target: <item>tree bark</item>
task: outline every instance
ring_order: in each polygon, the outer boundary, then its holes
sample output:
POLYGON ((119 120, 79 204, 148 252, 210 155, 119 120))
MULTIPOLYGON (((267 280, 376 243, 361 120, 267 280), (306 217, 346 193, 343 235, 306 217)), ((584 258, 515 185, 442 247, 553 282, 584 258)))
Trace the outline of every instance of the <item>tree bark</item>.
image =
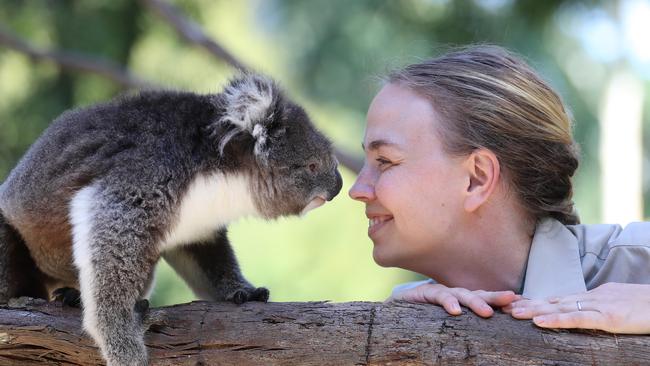
MULTIPOLYGON (((530 321, 518 321, 505 314, 498 313, 489 319, 482 319, 468 312, 454 318, 435 306, 399 302, 388 304, 365 302, 337 303, 316 302, 302 303, 247 303, 240 306, 227 303, 194 302, 175 306, 151 309, 148 316, 151 326, 145 336, 152 365, 418 365, 422 364, 481 365, 489 364, 508 365, 631 365, 650 364, 650 336, 615 335, 591 331, 555 331, 536 328, 530 321)), ((0 365, 54 364, 59 365, 102 365, 102 359, 92 341, 81 329, 80 310, 42 301, 29 299, 18 305, 0 306, 0 365)))

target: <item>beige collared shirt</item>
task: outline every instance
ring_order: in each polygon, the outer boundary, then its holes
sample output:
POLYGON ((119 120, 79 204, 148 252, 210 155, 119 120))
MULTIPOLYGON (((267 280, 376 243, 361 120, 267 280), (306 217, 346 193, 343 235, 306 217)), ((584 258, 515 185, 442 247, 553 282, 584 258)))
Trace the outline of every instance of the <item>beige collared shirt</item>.
MULTIPOLYGON (((546 218, 538 223, 532 242, 528 258, 522 293, 525 298, 538 299, 587 291, 607 282, 616 282, 642 284, 650 284, 650 222, 631 223, 623 229, 620 225, 564 225, 553 218, 546 218)), ((426 283, 436 283, 432 280, 405 283, 394 288, 393 294, 426 283)))
POLYGON ((650 222, 629 223, 624 229, 619 225, 600 224, 596 225, 564 225, 556 220, 550 218, 541 221, 537 226, 530 250, 523 289, 523 296, 529 298, 544 298, 552 296, 560 296, 589 290, 608 282, 650 284, 650 222))

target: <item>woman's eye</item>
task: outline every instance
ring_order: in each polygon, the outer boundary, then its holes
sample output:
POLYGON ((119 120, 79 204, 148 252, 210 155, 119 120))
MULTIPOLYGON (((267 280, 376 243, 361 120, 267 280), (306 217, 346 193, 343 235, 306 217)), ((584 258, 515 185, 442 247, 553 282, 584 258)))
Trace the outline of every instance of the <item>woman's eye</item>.
POLYGON ((378 163, 379 167, 385 168, 392 164, 391 161, 388 160, 383 158, 377 158, 376 160, 378 163))

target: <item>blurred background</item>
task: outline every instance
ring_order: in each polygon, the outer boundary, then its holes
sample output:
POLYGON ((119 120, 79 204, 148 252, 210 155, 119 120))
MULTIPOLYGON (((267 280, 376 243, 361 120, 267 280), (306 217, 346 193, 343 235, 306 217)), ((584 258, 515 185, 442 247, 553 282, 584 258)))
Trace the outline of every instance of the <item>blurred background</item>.
MULTIPOLYGON (((346 192, 355 178, 354 163, 360 161, 366 108, 380 85, 379 78, 391 69, 445 52, 452 47, 472 43, 494 43, 518 52, 556 88, 572 111, 575 122, 574 134, 582 149, 582 163, 575 180, 575 198, 583 223, 612 222, 623 224, 650 216, 650 170, 647 150, 650 145, 650 0, 589 1, 441 0, 327 0, 108 0, 2 0, 0 7, 0 182, 4 179, 21 156, 55 116, 70 108, 104 101, 124 91, 150 85, 209 93, 219 91, 238 65, 264 72, 279 80, 293 98, 304 105, 316 123, 350 159, 350 168, 341 168, 345 184, 339 197, 303 218, 282 219, 271 223, 247 219, 232 225, 229 233, 245 275, 256 285, 270 288, 272 301, 363 300, 382 301, 394 286, 419 276, 399 269, 380 268, 372 260, 372 245, 367 236, 363 205, 348 198, 346 192)), ((162 305, 194 300, 193 295, 164 262, 160 264, 153 304, 162 305)))

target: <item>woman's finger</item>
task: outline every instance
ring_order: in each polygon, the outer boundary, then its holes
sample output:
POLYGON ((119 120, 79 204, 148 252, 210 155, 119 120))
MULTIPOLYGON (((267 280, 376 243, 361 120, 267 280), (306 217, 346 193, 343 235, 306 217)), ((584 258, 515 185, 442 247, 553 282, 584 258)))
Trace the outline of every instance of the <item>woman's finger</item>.
POLYGON ((563 313, 559 313, 536 316, 532 319, 537 326, 545 328, 573 328, 594 329, 607 330, 607 323, 602 313, 595 311, 573 311, 575 312, 563 313))
POLYGON ((396 300, 402 300, 411 302, 424 303, 430 302, 425 298, 425 294, 431 297, 431 294, 442 289, 446 289, 446 287, 442 287, 439 285, 425 284, 419 286, 415 288, 410 289, 401 291, 393 295, 392 298, 396 300))
POLYGON ((488 317, 492 316, 494 312, 492 308, 482 297, 478 295, 476 291, 472 291, 462 288, 454 288, 450 290, 459 301, 463 305, 467 307, 471 310, 478 315, 482 317, 488 317))
POLYGON ((437 284, 425 284, 412 289, 406 290, 394 295, 392 299, 423 303, 428 303, 441 306, 451 315, 460 315, 462 312, 459 301, 451 291, 450 289, 445 286, 437 284))
POLYGON ((567 302, 551 303, 544 301, 532 301, 525 304, 514 304, 511 313, 514 318, 521 319, 530 319, 537 316, 556 313, 569 313, 579 311, 595 310, 586 302, 581 303, 581 307, 579 309, 576 302, 567 302))
POLYGON ((443 307, 449 314, 454 315, 460 315, 462 312, 458 299, 447 289, 443 290, 431 291, 425 291, 424 296, 426 300, 430 303, 439 305, 443 307))
POLYGON ((512 302, 512 306, 515 307, 529 307, 545 303, 548 301, 542 300, 520 299, 522 300, 517 300, 512 302))
POLYGON ((520 295, 516 295, 513 291, 474 291, 477 295, 481 297, 485 302, 493 306, 502 307, 507 305, 520 298, 520 295))

